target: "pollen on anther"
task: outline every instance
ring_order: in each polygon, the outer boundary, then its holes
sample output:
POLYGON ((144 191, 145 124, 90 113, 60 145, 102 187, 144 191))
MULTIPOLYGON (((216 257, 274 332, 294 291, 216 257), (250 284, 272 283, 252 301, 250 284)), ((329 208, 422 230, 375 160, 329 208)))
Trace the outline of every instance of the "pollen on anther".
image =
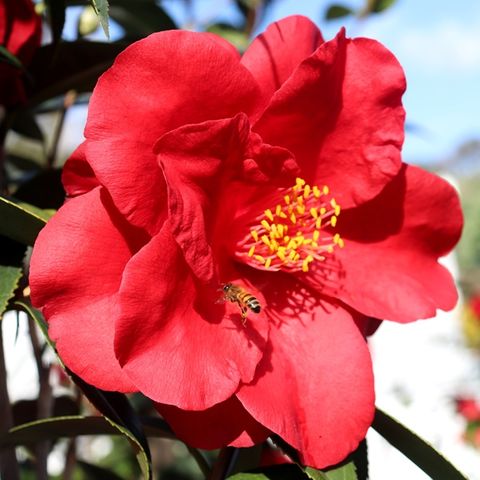
POLYGON ((264 264, 265 268, 269 269, 268 268, 272 265, 271 264, 272 259, 269 257, 268 257, 265 262, 265 266, 264 264))
POLYGON ((289 195, 285 195, 284 198, 285 204, 289 205, 291 200, 289 195))
POLYGON ((328 195, 329 191, 329 187, 326 185, 324 185, 322 190, 324 195, 328 195))
POLYGON ((270 209, 266 209, 264 212, 265 216, 272 222, 273 222, 273 218, 274 218, 271 210, 270 209))
POLYGON ((277 204, 275 210, 275 212, 276 216, 280 216, 280 215, 282 212, 282 208, 280 204, 277 204))
POLYGON ((248 252, 248 256, 251 257, 252 257, 255 251, 255 245, 252 245, 249 250, 248 252))
POLYGON ((309 197, 311 190, 311 189, 310 185, 306 184, 304 187, 303 197, 306 199, 309 197))
POLYGON ((337 222, 337 217, 333 215, 330 219, 330 222, 333 227, 335 227, 337 222))
POLYGON ((293 224, 297 223, 296 222, 296 218, 295 213, 292 212, 290 215, 290 219, 293 224))
POLYGON ((316 207, 312 207, 311 209, 310 207, 310 213, 313 218, 316 219, 318 218, 318 211, 316 207))
POLYGON ((265 229, 265 230, 270 231, 271 228, 269 223, 265 220, 264 219, 260 222, 261 224, 265 229))
POLYGON ((312 190, 313 192, 313 194, 315 198, 319 198, 321 194, 320 189, 315 185, 312 190))
POLYGON ((259 255, 254 255, 254 257, 256 260, 262 264, 265 264, 265 258, 263 256, 259 255))
POLYGON ((258 236, 258 232, 255 230, 251 230, 251 235, 255 242, 257 242, 259 237, 258 236))

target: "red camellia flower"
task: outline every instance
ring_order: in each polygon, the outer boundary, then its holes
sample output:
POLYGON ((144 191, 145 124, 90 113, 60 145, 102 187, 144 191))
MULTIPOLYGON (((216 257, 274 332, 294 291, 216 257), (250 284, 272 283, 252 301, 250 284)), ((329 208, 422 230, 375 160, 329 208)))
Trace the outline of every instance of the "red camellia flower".
MULTIPOLYGON (((25 66, 29 64, 35 51, 39 47, 41 38, 41 18, 35 13, 33 4, 31 0, 0 0, 0 44, 12 54, 25 66)), ((22 78, 22 69, 7 62, 5 58, 0 58, 0 104, 9 107, 25 101, 25 93, 22 78)))
POLYGON ((406 84, 401 67, 391 53, 373 39, 347 39, 343 30, 328 42, 308 18, 293 16, 271 25, 241 57, 234 48, 216 35, 173 30, 152 35, 128 47, 98 82, 91 100, 84 142, 67 162, 63 181, 70 198, 39 235, 31 262, 32 301, 43 311, 61 357, 73 371, 100 389, 141 392, 152 399, 179 437, 195 447, 250 446, 275 433, 299 451, 304 464, 323 467, 340 461, 359 444, 372 420, 374 401, 371 361, 364 336, 373 318, 407 322, 435 315, 436 308, 451 309, 458 298, 451 276, 436 260, 451 250, 459 238, 462 218, 457 195, 447 182, 418 168, 403 164, 399 155, 404 135, 404 111, 400 100, 406 84))

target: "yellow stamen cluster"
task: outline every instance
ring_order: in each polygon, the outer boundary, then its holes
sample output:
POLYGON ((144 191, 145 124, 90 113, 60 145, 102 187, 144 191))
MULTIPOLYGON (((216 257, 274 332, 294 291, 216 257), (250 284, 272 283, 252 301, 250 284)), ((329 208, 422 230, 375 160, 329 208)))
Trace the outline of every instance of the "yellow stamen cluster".
POLYGON ((343 248, 344 242, 338 233, 332 234, 331 227, 335 227, 341 209, 333 197, 330 197, 328 187, 309 186, 302 178, 297 178, 294 186, 284 193, 283 198, 273 209, 267 208, 258 219, 258 226, 250 230, 250 236, 245 245, 247 249, 247 256, 262 265, 265 269, 299 271, 308 272, 310 264, 316 260, 321 261, 325 260, 327 254, 331 254, 335 247, 343 248))

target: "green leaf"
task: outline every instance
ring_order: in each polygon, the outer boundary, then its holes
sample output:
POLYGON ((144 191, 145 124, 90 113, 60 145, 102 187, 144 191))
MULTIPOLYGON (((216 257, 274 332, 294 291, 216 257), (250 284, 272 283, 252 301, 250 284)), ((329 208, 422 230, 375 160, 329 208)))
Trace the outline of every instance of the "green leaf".
MULTIPOLYGON (((136 454, 138 462, 145 478, 149 480, 152 478, 151 464, 149 447, 145 435, 144 428, 138 416, 130 404, 126 396, 116 392, 108 392, 100 390, 85 382, 65 366, 59 356, 58 358, 61 364, 74 383, 80 388, 86 397, 100 412, 109 425, 128 438, 136 454)), ((46 340, 56 353, 54 344, 48 335, 48 327, 41 313, 26 302, 19 301, 15 303, 27 312, 36 322, 42 331, 46 340)), ((150 422, 148 431, 159 432, 163 435, 168 435, 172 438, 171 431, 162 420, 154 423, 150 422)))
POLYGON ((18 286, 18 283, 22 275, 22 268, 18 267, 10 266, 6 266, 0 265, 0 319, 7 306, 9 298, 12 298, 15 291, 18 286))
MULTIPOLYGON (((45 419, 37 420, 13 427, 7 433, 0 436, 0 448, 4 448, 21 445, 25 445, 47 440, 53 440, 62 437, 72 437, 88 435, 126 435, 129 440, 135 442, 131 435, 127 435, 116 426, 103 417, 97 416, 67 415, 69 416, 54 417, 45 419)), ((149 436, 157 438, 174 438, 168 429, 153 428, 146 425, 145 429, 149 436)))
POLYGON ((17 203, 9 199, 0 196, 0 234, 26 245, 33 245, 38 234, 45 225, 48 219, 52 216, 53 212, 41 209, 25 203, 17 203))
POLYGON ((467 478, 459 471, 444 457, 429 444, 406 427, 384 412, 377 407, 372 427, 392 445, 400 451, 434 480, 467 480, 467 478))
POLYGON ((51 28, 52 32, 53 42, 55 45, 59 43, 63 30, 65 22, 65 13, 66 5, 65 0, 45 0, 46 5, 48 10, 48 15, 51 28))
POLYGON ((236 47, 239 51, 245 51, 248 46, 250 42, 249 36, 245 31, 237 29, 232 25, 224 23, 215 23, 217 24, 210 25, 207 29, 207 31, 215 34, 220 36, 236 47))
POLYGON ((354 12, 351 8, 340 5, 335 4, 330 6, 329 7, 325 14, 325 19, 328 20, 336 19, 344 17, 353 14, 354 12))
POLYGON ((100 75, 111 66, 116 56, 127 47, 128 43, 116 43, 94 42, 81 40, 73 42, 61 42, 56 49, 51 45, 43 46, 37 50, 29 67, 29 73, 33 79, 33 87, 29 101, 29 105, 37 105, 59 95, 64 95, 66 91, 73 90, 77 92, 88 92, 92 91, 100 75))
POLYGON ((109 5, 108 0, 91 0, 93 6, 100 19, 100 23, 107 38, 110 39, 109 32, 109 15, 108 11, 109 9, 109 5))
POLYGON ((255 471, 238 473, 227 478, 230 480, 286 480, 284 479, 293 480, 303 480, 308 479, 308 477, 297 464, 283 464, 265 468, 255 469, 255 471))
POLYGON ((356 468, 353 461, 343 465, 327 470, 322 471, 318 470, 308 467, 304 470, 308 477, 312 480, 357 480, 356 468))
POLYGON ((396 1, 397 0, 372 0, 368 3, 370 3, 369 10, 372 13, 379 13, 391 7, 396 1))
POLYGON ((165 30, 176 29, 177 27, 171 18, 163 8, 150 0, 135 0, 135 14, 132 16, 132 5, 131 0, 117 0, 109 8, 110 17, 119 23, 123 27, 128 38, 135 39, 146 36, 152 33, 165 30))
POLYGON ((44 137, 43 133, 38 124, 35 117, 31 111, 22 109, 17 111, 14 116, 12 124, 12 130, 26 137, 36 140, 43 141, 44 137))
POLYGON ((6 62, 15 67, 20 69, 24 68, 20 60, 14 55, 5 47, 0 45, 0 54, 6 62))

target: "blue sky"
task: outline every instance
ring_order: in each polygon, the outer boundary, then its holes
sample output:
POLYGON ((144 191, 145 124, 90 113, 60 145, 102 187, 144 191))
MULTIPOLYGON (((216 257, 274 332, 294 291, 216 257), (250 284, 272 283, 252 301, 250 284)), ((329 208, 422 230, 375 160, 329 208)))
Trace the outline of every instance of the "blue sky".
MULTIPOLYGON (((461 0, 442 2, 431 0, 397 0, 396 4, 385 12, 362 21, 348 19, 326 22, 323 18, 325 8, 332 3, 342 2, 311 0, 276 0, 264 21, 257 27, 260 32, 270 22, 294 13, 305 14, 318 24, 327 39, 333 37, 341 26, 346 25, 348 36, 364 36, 378 39, 396 55, 406 72, 408 86, 404 101, 407 112, 407 121, 413 128, 407 135, 404 148, 405 161, 420 163, 438 162, 448 158, 462 142, 480 137, 480 2, 476 0, 461 0)), ((194 2, 197 21, 208 23, 218 18, 235 20, 237 13, 228 0, 213 1, 199 0, 194 2)), ((164 5, 177 19, 181 19, 181 1, 165 0, 164 5)), ((343 4, 354 7, 363 5, 364 0, 343 0, 343 4)))
MULTIPOLYGON (((432 0, 397 0, 394 6, 385 12, 362 21, 350 18, 327 22, 323 18, 326 7, 333 3, 341 3, 353 7, 360 7, 366 0, 275 0, 263 22, 257 26, 257 33, 263 30, 270 22, 291 14, 304 14, 317 23, 322 30, 326 39, 333 38, 341 26, 345 25, 349 36, 364 36, 378 39, 397 56, 405 71, 408 85, 404 100, 407 113, 407 122, 413 128, 407 132, 404 148, 404 159, 410 163, 424 164, 441 162, 451 156, 462 142, 480 138, 480 0, 462 0, 439 2, 432 0)), ((241 17, 231 0, 193 0, 195 20, 199 27, 221 20, 234 22, 241 17)), ((165 0, 161 2, 180 25, 185 25, 184 2, 177 0, 165 0)), ((77 8, 77 15, 67 17, 66 37, 73 30, 79 12, 77 8)), ((100 40, 105 40, 103 32, 99 31, 94 36, 100 40)), ((115 24, 110 29, 115 36, 115 24)))

